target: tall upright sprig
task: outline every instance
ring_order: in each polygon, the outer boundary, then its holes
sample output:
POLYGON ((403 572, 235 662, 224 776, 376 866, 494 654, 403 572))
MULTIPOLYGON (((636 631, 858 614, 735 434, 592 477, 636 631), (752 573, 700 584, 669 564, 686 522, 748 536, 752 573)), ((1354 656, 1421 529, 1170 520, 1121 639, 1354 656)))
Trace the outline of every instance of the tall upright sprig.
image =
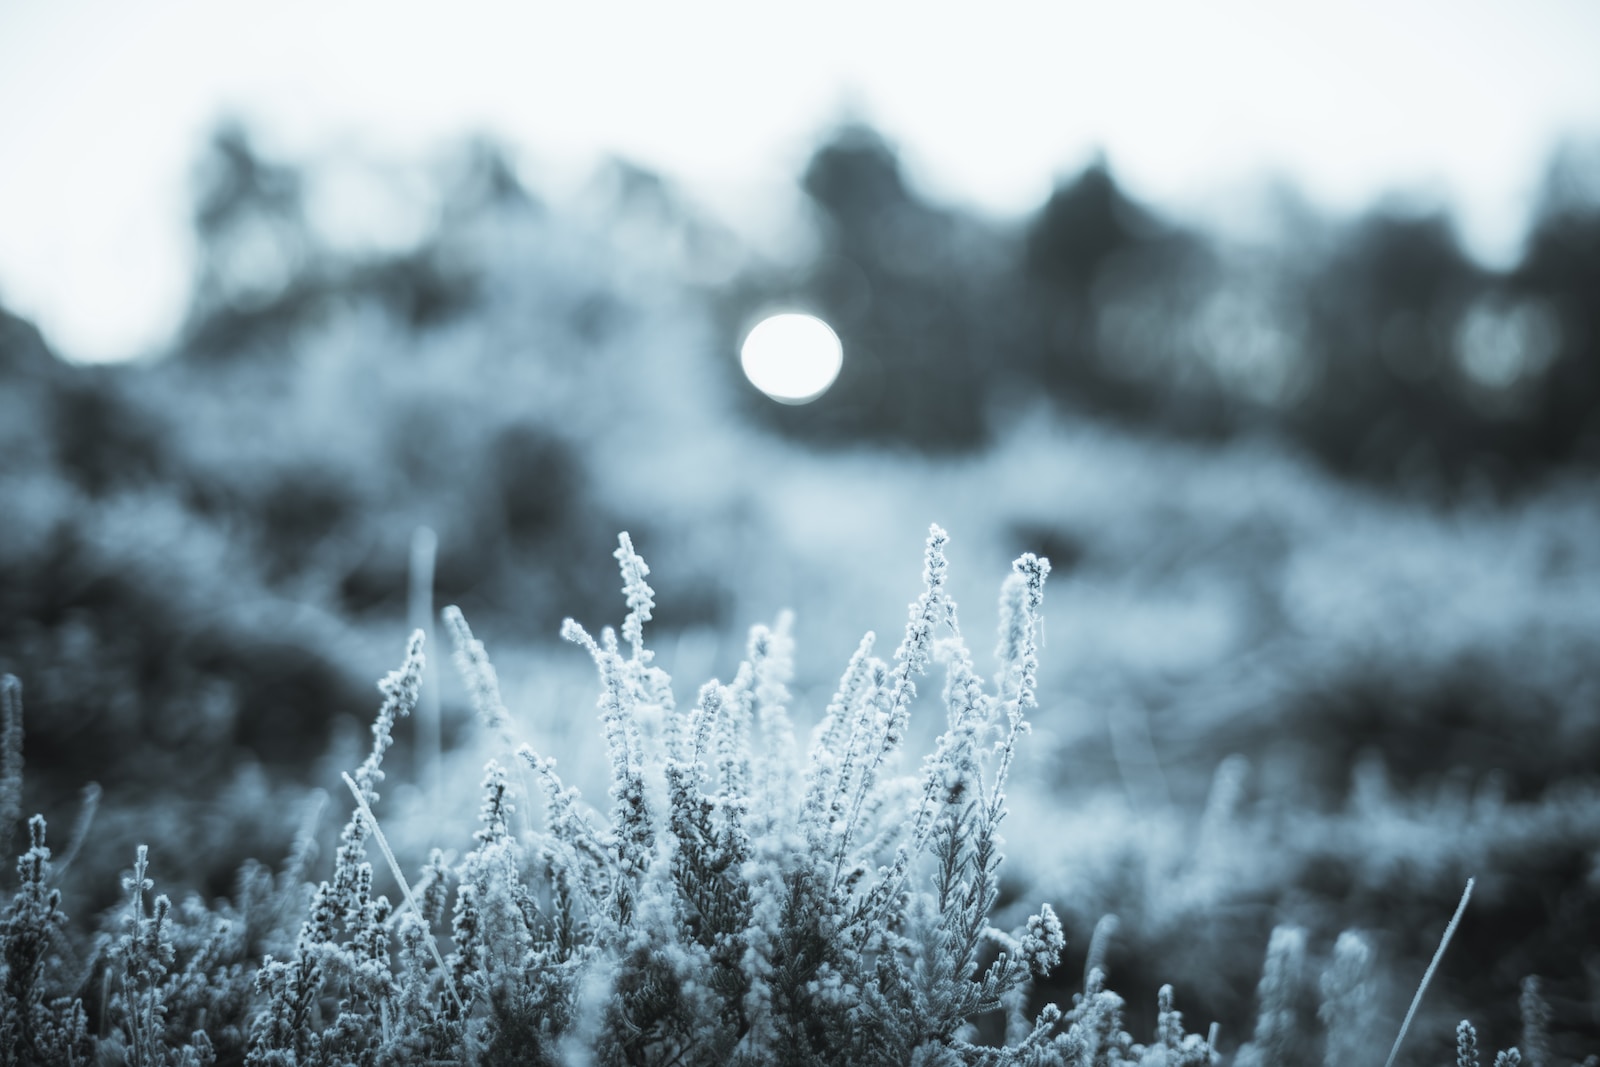
POLYGON ((0 918, 0 1058, 4 1063, 87 1063, 90 1055, 87 1022, 82 1001, 76 997, 48 998, 49 971, 56 952, 57 939, 66 924, 59 890, 51 887, 51 851, 46 843, 46 820, 37 814, 28 822, 29 848, 15 860, 19 884, 11 903, 0 918))
POLYGON ((1037 639, 1044 584, 1049 572, 1049 561, 1026 552, 1013 563, 1012 572, 1002 587, 1000 602, 1000 639, 996 654, 1001 664, 993 701, 976 700, 980 687, 967 661, 960 657, 953 657, 951 691, 961 702, 992 710, 977 729, 998 728, 1004 732, 996 747, 995 765, 986 788, 980 777, 980 795, 974 799, 969 828, 963 825, 958 833, 970 851, 970 875, 966 878, 960 935, 964 950, 970 953, 999 895, 1000 842, 999 827, 1006 815, 1005 792, 1018 738, 1027 728, 1025 712, 1036 706, 1037 639))
POLYGON ((166 1020, 161 985, 175 957, 170 928, 171 902, 164 894, 157 897, 147 916, 144 897, 155 885, 148 875, 148 847, 139 844, 132 875, 123 880, 124 891, 128 893, 127 931, 119 945, 121 987, 112 1001, 125 1035, 127 1060, 132 1067, 155 1067, 166 1061, 165 1034, 166 1020))
MULTIPOLYGON (((934 751, 925 758, 917 808, 905 839, 900 842, 891 870, 873 886, 864 904, 869 917, 890 906, 903 890, 913 864, 925 852, 942 814, 945 833, 963 837, 969 812, 962 807, 981 790, 981 774, 975 749, 978 727, 992 703, 971 668, 970 657, 961 636, 956 603, 945 590, 947 534, 935 524, 927 540, 924 571, 925 601, 919 601, 913 623, 928 627, 917 634, 927 640, 935 655, 946 662, 946 729, 938 738, 934 751), (934 628, 941 624, 948 634, 941 640, 934 637, 934 628)), ((948 898, 965 867, 958 853, 940 850, 940 899, 948 898)))
POLYGON ((476 639, 458 607, 451 605, 442 609, 441 616, 452 637, 455 664, 468 689, 470 701, 481 722, 498 736, 507 749, 515 748, 509 715, 502 700, 498 677, 482 642, 476 639))
POLYGON ((643 626, 654 610, 653 592, 644 580, 649 570, 625 532, 619 536, 619 547, 615 553, 624 581, 623 591, 630 610, 623 623, 623 634, 631 649, 627 661, 621 656, 615 632, 604 627, 597 642, 580 624, 569 618, 562 623, 561 637, 587 649, 595 663, 602 683, 598 704, 611 770, 610 794, 614 802, 611 834, 619 870, 613 888, 617 919, 625 926, 631 919, 637 884, 650 865, 656 832, 645 783, 643 746, 635 711, 644 695, 664 688, 656 675, 646 673, 652 655, 643 645, 643 626))
POLYGON ((887 678, 874 678, 866 696, 873 715, 858 720, 859 726, 871 731, 864 759, 852 782, 840 783, 854 788, 838 843, 835 867, 835 885, 845 870, 844 859, 858 834, 860 817, 876 783, 883 764, 902 742, 917 689, 912 675, 925 673, 932 653, 935 625, 948 616, 943 596, 948 564, 943 553, 949 537, 942 528, 933 525, 925 545, 922 594, 910 606, 904 636, 894 655, 895 666, 887 678))
POLYGON ((391 908, 386 898, 373 895, 373 871, 365 852, 370 810, 379 798, 377 787, 383 781, 382 760, 393 743, 393 725, 416 707, 424 669, 424 634, 419 629, 410 635, 402 664, 377 684, 383 699, 372 729, 373 748, 348 781, 357 803, 341 833, 333 880, 321 882, 313 895, 309 916, 302 924, 291 961, 277 961, 268 955, 256 976, 256 988, 266 1005, 252 1025, 247 1063, 254 1067, 282 1067, 369 1047, 376 1038, 373 1014, 341 1011, 340 1024, 323 1035, 309 1025, 326 979, 340 977, 350 984, 350 996, 381 1011, 372 1001, 388 999, 392 992, 392 976, 388 971, 387 921, 391 908))
POLYGON ((651 620, 654 607, 654 591, 645 580, 651 570, 635 550, 630 535, 625 531, 619 534, 619 547, 612 553, 618 561, 623 579, 623 592, 629 611, 622 625, 622 637, 629 644, 632 659, 636 661, 649 661, 648 651, 644 645, 643 629, 645 623, 651 620))
MULTIPOLYGON (((383 700, 376 718, 370 729, 373 739, 371 751, 351 775, 361 798, 369 808, 375 806, 380 798, 376 788, 386 778, 381 766, 385 754, 393 743, 393 729, 398 719, 408 716, 415 707, 420 695, 424 666, 424 632, 416 629, 410 636, 402 665, 384 677, 378 684, 383 700)), ((341 833, 341 843, 337 856, 333 889, 338 903, 349 916, 358 905, 353 898, 355 882, 365 859, 365 842, 368 835, 368 826, 359 809, 352 809, 352 813, 341 833)))

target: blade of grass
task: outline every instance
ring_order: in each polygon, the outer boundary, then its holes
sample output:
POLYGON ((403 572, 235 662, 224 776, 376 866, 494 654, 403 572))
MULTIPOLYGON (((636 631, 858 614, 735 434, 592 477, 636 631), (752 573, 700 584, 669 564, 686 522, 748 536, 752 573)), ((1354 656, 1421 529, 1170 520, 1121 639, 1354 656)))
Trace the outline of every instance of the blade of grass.
MULTIPOLYGON (((423 914, 416 902, 404 874, 384 836, 360 789, 348 773, 341 772, 341 776, 355 798, 358 810, 366 822, 397 880, 406 902, 418 915, 423 914)), ((449 977, 449 972, 432 932, 424 926, 427 943, 438 967, 445 986, 461 1014, 465 1019, 466 1009, 449 977)))
POLYGON ((59 880, 79 853, 93 823, 102 794, 101 786, 94 782, 89 782, 81 791, 82 800, 79 813, 73 828, 66 851, 53 865, 52 878, 59 880))
POLYGON ((1476 879, 1469 878, 1457 908, 1445 930, 1438 948, 1421 981, 1384 1067, 1392 1067, 1404 1038, 1412 1022, 1426 990, 1463 915, 1471 895, 1476 879))

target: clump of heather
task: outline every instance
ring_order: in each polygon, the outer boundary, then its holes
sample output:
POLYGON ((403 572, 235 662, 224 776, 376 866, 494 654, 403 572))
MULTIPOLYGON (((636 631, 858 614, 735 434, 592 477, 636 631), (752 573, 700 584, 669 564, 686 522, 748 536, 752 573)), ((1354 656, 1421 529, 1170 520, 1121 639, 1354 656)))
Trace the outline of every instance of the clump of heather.
MULTIPOLYGON (((1069 1005, 1032 1005, 1033 982, 1059 966, 1066 937, 1049 902, 1013 930, 995 927, 1007 783, 1037 698, 1039 628, 1049 561, 1025 553, 1001 588, 997 676, 988 682, 977 672, 947 586, 946 533, 933 526, 925 545, 922 586, 895 649, 883 656, 869 631, 850 658, 806 750, 797 744, 789 711, 793 656, 789 617, 751 629, 745 658, 730 680, 711 679, 682 705, 645 639, 655 603, 648 567, 623 533, 617 551, 627 612, 619 630, 566 623, 561 633, 594 660, 610 784, 604 804, 592 808, 560 777, 555 760, 520 742, 487 651, 455 608, 444 612, 459 666, 483 722, 505 751, 484 766, 477 828, 458 842, 462 856, 435 847, 413 880, 387 844, 377 811, 395 724, 417 706, 424 669, 423 632, 412 634, 401 666, 384 678, 370 753, 345 781, 353 801, 328 880, 305 886, 312 836, 304 833, 283 873, 247 866, 235 902, 174 904, 155 890, 150 849, 138 848, 121 913, 87 955, 65 939, 43 817, 32 819, 15 897, 0 927, 0 1065, 122 1063, 139 1067, 383 1067, 414 1064, 823 1065, 1206 1067, 1220 1062, 1215 1036, 1187 1033, 1171 986, 1158 991, 1155 1033, 1143 1044, 1123 1026, 1124 999, 1105 986, 1104 944, 1091 948, 1084 986, 1069 1005), (941 669, 944 730, 913 776, 893 774, 927 673, 941 669), (399 901, 378 892, 373 845, 398 885, 399 901)), ((1358 933, 1341 937, 1312 1011, 1305 932, 1287 926, 1274 933, 1260 987, 1261 1019, 1235 1063, 1346 1062, 1371 1047, 1372 949, 1358 933)), ((1547 1007, 1534 982, 1523 993, 1526 1053, 1502 1052, 1497 1063, 1545 1062, 1547 1007)), ((4 680, 7 735, 20 746, 20 687, 4 680)), ((1476 1032, 1464 1022, 1458 1032, 1457 1063, 1478 1067, 1476 1032)), ((20 760, 8 756, 1 795, 9 809, 20 794, 20 760)))

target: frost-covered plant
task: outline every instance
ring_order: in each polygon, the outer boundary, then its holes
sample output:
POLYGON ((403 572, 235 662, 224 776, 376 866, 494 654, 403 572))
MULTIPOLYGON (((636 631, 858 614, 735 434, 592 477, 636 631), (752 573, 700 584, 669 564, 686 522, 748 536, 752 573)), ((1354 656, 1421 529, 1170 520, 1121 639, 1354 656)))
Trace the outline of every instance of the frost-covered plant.
MULTIPOLYGON (((209 1067, 215 1060, 215 1047, 204 1025, 221 1030, 231 1012, 214 1012, 224 997, 241 987, 236 966, 230 980, 218 982, 214 967, 225 953, 232 926, 224 918, 217 921, 206 944, 188 953, 186 963, 180 968, 173 909, 166 894, 156 896, 147 915, 144 896, 155 887, 148 875, 148 848, 140 844, 131 876, 122 882, 129 899, 125 933, 112 945, 108 977, 115 988, 109 1006, 117 1021, 122 1054, 129 1067, 209 1067), (197 1015, 199 1024, 185 1035, 182 1029, 190 1002, 215 1000, 197 1015)), ((197 917, 209 917, 199 908, 197 917)))
POLYGON ((357 806, 343 834, 333 880, 319 886, 290 960, 266 959, 255 978, 261 1006, 252 1027, 248 1063, 262 1065, 424 1062, 662 1064, 1209 1064, 1210 1044, 1184 1032, 1169 989, 1163 989, 1156 1042, 1139 1046, 1120 1027, 1121 1000, 1094 980, 1069 1013, 1049 1005, 1033 1019, 1020 1019, 1032 980, 1057 966, 1066 939, 1049 904, 1010 933, 990 925, 998 893, 1005 787, 1037 688, 1037 633, 1048 562, 1021 556, 1003 592, 999 673, 992 691, 973 668, 946 585, 945 533, 935 526, 926 544, 922 590, 891 659, 875 656, 875 635, 862 638, 801 762, 788 709, 792 654, 788 619, 752 629, 746 657, 730 682, 710 681, 682 708, 644 639, 654 605, 648 568, 624 533, 617 551, 628 612, 619 632, 565 623, 562 633, 594 659, 600 683, 599 715, 610 767, 609 810, 593 814, 560 778, 554 761, 517 742, 491 662, 457 610, 445 612, 469 691, 484 723, 514 751, 514 767, 488 763, 473 846, 454 866, 435 850, 414 892, 394 867, 407 903, 399 915, 374 891, 364 843, 372 838, 393 862, 372 810, 394 721, 414 705, 421 668, 421 635, 414 636, 403 667, 386 679, 371 755, 349 782, 357 806), (936 661, 945 667, 945 730, 914 778, 893 775, 922 676, 936 661), (978 1044, 975 1018, 1005 1009, 1020 1022, 1006 1048, 978 1044), (542 830, 523 828, 533 789, 545 808, 542 830))
POLYGON ((12 903, 0 921, 0 1025, 0 1066, 15 1067, 37 1064, 85 1064, 91 1060, 85 1008, 80 998, 67 996, 48 997, 47 974, 58 948, 58 939, 66 920, 60 908, 60 891, 49 887, 51 851, 46 844, 46 822, 40 815, 29 821, 30 847, 16 863, 20 884, 12 903))
POLYGON ((423 665, 422 632, 412 634, 403 665, 379 683, 385 698, 373 728, 373 750, 355 772, 353 784, 359 806, 342 831, 332 880, 319 884, 290 960, 281 961, 267 955, 255 976, 256 992, 266 998, 266 1007, 252 1022, 248 1063, 256 1067, 306 1064, 373 1063, 393 1044, 389 1013, 396 986, 390 956, 390 934, 386 924, 392 909, 387 897, 373 894, 373 868, 364 855, 370 823, 364 816, 379 797, 375 787, 383 781, 382 758, 391 744, 394 722, 412 710, 419 696, 423 665), (318 1009, 325 993, 336 997, 337 1011, 323 1026, 318 1009))
MULTIPOLYGON (((128 908, 118 916, 119 934, 102 936, 87 961, 78 954, 66 933, 60 891, 51 885, 65 869, 46 844, 46 820, 37 814, 29 822, 30 848, 17 860, 18 888, 0 923, 0 1066, 126 1063, 133 1067, 207 1067, 220 1051, 228 1055, 242 1050, 243 1028, 251 1007, 245 961, 249 954, 246 917, 225 901, 209 908, 193 896, 176 909, 164 894, 149 904, 148 849, 139 845, 132 875, 124 879, 128 908), (100 989, 99 1025, 93 1027, 82 995, 89 986, 100 989)), ((20 686, 8 675, 1 682, 7 701, 7 718, 20 736, 20 686)), ((84 836, 99 789, 91 787, 68 851, 69 860, 84 836)), ((253 894, 281 908, 282 891, 253 894)), ((20 782, 20 757, 12 762, 11 777, 20 782)), ((241 880, 241 889, 253 884, 247 870, 241 880)), ((248 893, 240 895, 248 913, 252 903, 248 893)))
MULTIPOLYGON (((1005 782, 1036 697, 1037 629, 1048 562, 1028 554, 1019 559, 1002 595, 1001 670, 992 693, 973 668, 946 585, 945 533, 935 526, 927 541, 922 590, 891 660, 875 656, 875 635, 864 636, 822 718, 803 766, 796 763, 786 684, 793 668, 788 620, 752 629, 746 659, 729 683, 713 679, 682 709, 643 638, 655 604, 648 568, 624 533, 617 551, 628 612, 620 630, 592 634, 569 619, 562 632, 594 659, 600 681, 599 714, 610 766, 609 810, 597 820, 558 776, 554 761, 521 744, 516 753, 544 799, 544 831, 520 835, 512 831, 513 782, 496 762, 488 766, 477 845, 458 868, 448 980, 467 1007, 460 1040, 485 1061, 556 1062, 579 1055, 604 1063, 1006 1063, 1209 1062, 1210 1046, 1183 1031, 1166 990, 1157 1044, 1146 1050, 1119 1030, 1115 995, 1096 989, 1072 1014, 1048 1007, 1006 1049, 976 1045, 973 1018, 1022 1001, 1033 977, 1051 971, 1065 946, 1061 926, 1048 904, 1012 934, 989 925, 997 897, 1005 782), (945 666, 946 729, 910 786, 889 773, 906 736, 918 678, 936 661, 945 666), (659 739, 640 725, 660 721, 659 739)), ((482 719, 504 738, 511 733, 492 665, 458 612, 446 611, 459 662, 482 719)), ((405 973, 425 976, 428 961, 416 952, 405 973)))
MULTIPOLYGON (((1081 993, 1029 1015, 1032 981, 1058 967, 1066 938, 1049 903, 1010 932, 995 928, 1006 784, 1037 695, 1037 637, 1048 562, 1024 554, 1002 590, 998 677, 987 686, 973 666, 946 583, 945 533, 934 526, 926 544, 922 590, 892 657, 879 658, 873 633, 861 639, 803 755, 789 717, 790 619, 755 628, 732 682, 710 681, 683 707, 644 639, 654 605, 648 568, 624 533, 617 551, 629 611, 619 631, 562 627, 596 662, 599 714, 610 766, 607 810, 595 813, 558 777, 555 762, 519 742, 486 651, 454 608, 444 613, 476 710, 512 758, 485 766, 478 826, 461 860, 434 848, 414 884, 406 879, 373 812, 395 723, 416 705, 423 671, 423 634, 412 635, 402 666, 385 678, 370 754, 346 780, 354 801, 329 881, 302 885, 314 852, 314 810, 281 874, 247 864, 234 903, 153 898, 148 849, 139 846, 122 909, 87 960, 67 940, 42 816, 31 820, 16 893, 0 924, 0 1066, 103 1063, 162 1067, 459 1064, 855 1064, 1212 1067, 1217 1035, 1186 1034, 1170 985, 1158 992, 1155 1035, 1142 1045, 1123 1027, 1123 999, 1105 986, 1106 945, 1118 923, 1109 914, 1097 925, 1081 993), (895 774, 921 678, 934 663, 944 667, 945 728, 915 775, 895 774), (382 852, 403 896, 398 908, 377 891, 367 843, 382 852), (977 1021, 992 1012, 1006 1033, 1003 1044, 980 1043, 977 1021)), ((1306 933, 1288 926, 1274 931, 1261 982, 1259 1024, 1235 1063, 1352 1062, 1369 1058, 1375 1002, 1372 948, 1355 932, 1342 934, 1320 983, 1325 1042, 1311 1035, 1306 933)), ((1523 989, 1524 1045, 1530 1062, 1548 1061, 1549 1009, 1533 980, 1523 989)), ((20 687, 6 680, 7 751, 20 752, 20 687)), ((1476 1031, 1464 1021, 1457 1031, 1457 1067, 1480 1067, 1476 1031)), ((5 807, 19 800, 20 756, 6 759, 5 807)), ((1470 896, 1471 882, 1416 996, 1420 1000, 1470 896)), ((1496 1067, 1515 1067, 1525 1055, 1514 1048, 1495 1056, 1496 1067)))

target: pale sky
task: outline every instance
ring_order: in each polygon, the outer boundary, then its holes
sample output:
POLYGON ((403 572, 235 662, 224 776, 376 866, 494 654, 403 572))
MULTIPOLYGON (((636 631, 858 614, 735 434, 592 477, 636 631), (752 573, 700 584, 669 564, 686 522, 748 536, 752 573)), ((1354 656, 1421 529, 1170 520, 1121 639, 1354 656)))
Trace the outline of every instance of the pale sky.
POLYGON ((1600 3, 1593 0, 1149 0, 955 3, 815 0, 793 6, 738 0, 399 3, 395 0, 209 0, 0 0, 0 304, 34 318, 70 357, 112 359, 157 345, 175 326, 189 278, 188 179, 203 133, 227 111, 259 121, 269 148, 294 157, 354 144, 387 156, 420 158, 429 147, 468 129, 495 133, 517 147, 536 185, 584 172, 603 152, 614 151, 675 177, 703 207, 738 226, 761 227, 792 206, 793 179, 819 132, 848 108, 874 122, 899 146, 915 180, 937 197, 1010 217, 1029 211, 1099 148, 1136 193, 1192 218, 1222 210, 1269 175, 1290 179, 1321 209, 1349 213, 1387 191, 1449 199, 1472 249, 1501 263, 1511 258, 1549 148, 1562 135, 1600 135, 1600 3))

